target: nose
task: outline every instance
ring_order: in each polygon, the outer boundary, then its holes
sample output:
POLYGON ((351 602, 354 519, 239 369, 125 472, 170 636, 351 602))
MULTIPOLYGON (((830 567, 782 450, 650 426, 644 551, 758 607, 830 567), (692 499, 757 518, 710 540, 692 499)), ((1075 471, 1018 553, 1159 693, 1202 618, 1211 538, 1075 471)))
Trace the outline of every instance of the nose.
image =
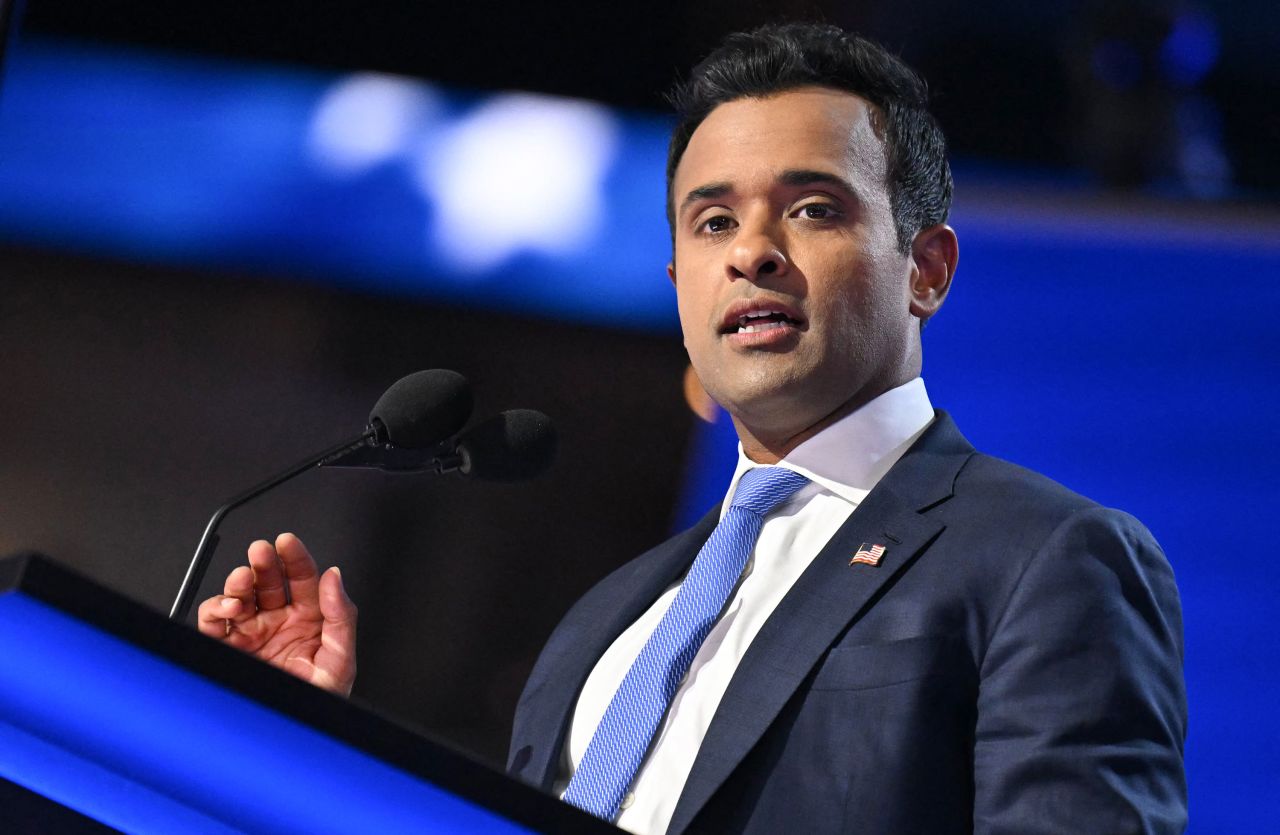
POLYGON ((726 265, 726 273, 730 279, 745 279, 754 282, 766 277, 785 274, 789 267, 788 259, 782 247, 771 230, 764 228, 751 229, 744 226, 735 237, 727 254, 726 265))

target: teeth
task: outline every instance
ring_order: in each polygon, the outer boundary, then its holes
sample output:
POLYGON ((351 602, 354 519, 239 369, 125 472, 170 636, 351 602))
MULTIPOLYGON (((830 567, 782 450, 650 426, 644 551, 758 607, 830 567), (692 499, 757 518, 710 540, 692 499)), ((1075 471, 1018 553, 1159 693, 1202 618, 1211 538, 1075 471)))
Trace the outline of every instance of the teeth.
POLYGON ((769 317, 778 317, 784 320, 788 318, 781 311, 766 310, 745 314, 739 318, 739 326, 741 327, 754 320, 763 319, 769 317))
POLYGON ((764 331, 784 327, 784 323, 780 322, 767 322, 765 323, 739 326, 738 333, 751 333, 764 331))

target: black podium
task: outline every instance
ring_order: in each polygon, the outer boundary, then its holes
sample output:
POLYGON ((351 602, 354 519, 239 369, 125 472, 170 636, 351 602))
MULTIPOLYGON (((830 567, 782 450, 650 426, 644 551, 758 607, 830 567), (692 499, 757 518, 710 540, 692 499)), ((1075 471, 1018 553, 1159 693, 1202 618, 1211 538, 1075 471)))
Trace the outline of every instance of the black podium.
POLYGON ((102 825, 128 832, 183 833, 618 832, 615 828, 352 703, 315 688, 102 587, 39 555, 23 555, 0 560, 0 784, 6 831, 99 831, 102 825))

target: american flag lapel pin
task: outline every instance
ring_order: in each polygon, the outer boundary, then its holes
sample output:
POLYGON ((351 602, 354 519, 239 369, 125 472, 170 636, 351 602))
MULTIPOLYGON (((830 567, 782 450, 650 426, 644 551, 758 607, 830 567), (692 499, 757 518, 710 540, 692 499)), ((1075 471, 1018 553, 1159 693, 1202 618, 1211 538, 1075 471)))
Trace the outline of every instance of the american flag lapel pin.
POLYGON ((850 560, 849 565, 859 564, 864 564, 877 567, 887 547, 882 544, 876 544, 870 545, 862 543, 850 560))

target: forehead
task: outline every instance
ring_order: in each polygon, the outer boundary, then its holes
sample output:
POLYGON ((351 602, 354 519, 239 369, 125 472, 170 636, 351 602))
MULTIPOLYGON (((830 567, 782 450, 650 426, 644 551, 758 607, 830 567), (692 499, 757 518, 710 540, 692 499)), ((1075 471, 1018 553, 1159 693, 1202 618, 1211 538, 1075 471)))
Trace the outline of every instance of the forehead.
POLYGON ((842 176, 864 191, 883 190, 887 165, 885 144, 874 120, 878 118, 874 106, 853 93, 818 87, 808 87, 760 98, 737 99, 717 106, 694 132, 675 173, 674 196, 677 202, 686 191, 710 182, 722 182, 745 188, 774 181, 779 172, 790 170, 828 171, 842 176))

